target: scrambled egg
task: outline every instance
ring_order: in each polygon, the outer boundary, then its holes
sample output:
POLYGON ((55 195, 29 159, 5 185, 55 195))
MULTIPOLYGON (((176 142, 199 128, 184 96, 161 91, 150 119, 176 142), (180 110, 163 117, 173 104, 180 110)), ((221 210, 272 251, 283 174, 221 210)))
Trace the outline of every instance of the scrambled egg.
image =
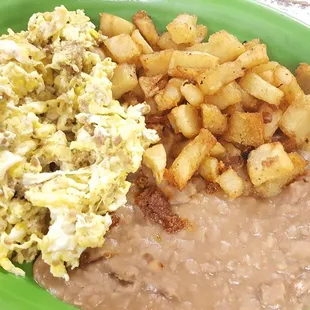
POLYGON ((0 36, 0 266, 17 275, 24 275, 23 271, 13 265, 12 261, 20 263, 33 261, 40 250, 45 262, 49 264, 54 276, 68 278, 66 267, 78 267, 80 254, 88 247, 101 247, 104 241, 104 236, 111 224, 109 212, 114 211, 125 204, 130 183, 126 180, 128 173, 134 172, 139 168, 144 150, 159 139, 154 130, 146 129, 143 115, 147 112, 146 105, 123 107, 112 96, 110 79, 116 66, 109 58, 104 58, 99 48, 100 44, 104 38, 97 32, 87 16, 80 10, 71 12, 61 5, 52 12, 34 14, 29 21, 28 30, 17 34, 10 29, 8 35, 0 36))

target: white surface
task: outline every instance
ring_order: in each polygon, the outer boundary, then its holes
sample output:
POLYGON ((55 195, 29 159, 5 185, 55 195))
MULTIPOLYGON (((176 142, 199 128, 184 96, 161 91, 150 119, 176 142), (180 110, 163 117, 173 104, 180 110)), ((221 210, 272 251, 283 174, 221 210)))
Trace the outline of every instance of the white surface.
POLYGON ((296 19, 297 19, 310 26, 310 0, 260 0, 256 0, 256 1, 271 7, 280 11, 296 19))

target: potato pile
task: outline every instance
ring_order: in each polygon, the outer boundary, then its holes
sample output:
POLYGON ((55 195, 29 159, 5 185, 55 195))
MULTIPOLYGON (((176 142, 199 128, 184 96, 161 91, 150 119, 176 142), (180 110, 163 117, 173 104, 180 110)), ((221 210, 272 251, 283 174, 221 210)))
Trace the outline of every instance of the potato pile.
POLYGON ((249 179, 252 186, 257 194, 263 197, 269 197, 279 194, 284 187, 306 171, 307 161, 297 153, 298 149, 309 150, 310 128, 310 66, 302 63, 297 70, 297 79, 288 69, 276 62, 269 60, 266 47, 259 39, 241 43, 236 37, 224 30, 212 34, 205 43, 208 31, 206 26, 197 24, 197 17, 189 14, 180 14, 166 27, 167 32, 159 34, 151 18, 142 10, 133 15, 133 23, 113 15, 101 13, 100 31, 109 38, 104 41, 103 52, 118 64, 112 80, 114 98, 131 106, 145 101, 150 107, 150 115, 159 119, 164 119, 173 130, 174 143, 168 147, 162 144, 156 145, 147 150, 144 155, 144 164, 151 169, 158 184, 164 179, 182 191, 194 174, 198 173, 209 183, 217 184, 233 199, 245 193, 245 179, 249 179), (171 164, 167 164, 167 153, 175 155, 171 164), (246 178, 239 173, 243 166, 247 171, 246 178))

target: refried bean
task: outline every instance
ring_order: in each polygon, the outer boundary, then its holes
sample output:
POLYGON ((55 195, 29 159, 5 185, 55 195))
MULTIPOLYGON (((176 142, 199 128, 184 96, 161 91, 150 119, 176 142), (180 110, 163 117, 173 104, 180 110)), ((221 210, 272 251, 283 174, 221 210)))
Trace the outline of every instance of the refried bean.
POLYGON ((102 248, 90 250, 92 262, 69 272, 70 278, 68 282, 52 276, 49 272, 49 267, 39 257, 34 266, 34 277, 37 282, 57 297, 84 310, 215 310, 303 310, 310 307, 310 192, 309 188, 310 176, 308 175, 288 186, 279 196, 269 199, 258 199, 244 196, 234 200, 228 200, 220 191, 209 196, 198 184, 194 192, 192 183, 181 193, 176 192, 179 197, 168 197, 179 203, 173 204, 171 212, 178 214, 180 218, 186 218, 192 225, 173 234, 167 232, 159 225, 155 225, 146 219, 140 208, 129 204, 117 210, 116 215, 120 217, 120 223, 109 232, 102 248))

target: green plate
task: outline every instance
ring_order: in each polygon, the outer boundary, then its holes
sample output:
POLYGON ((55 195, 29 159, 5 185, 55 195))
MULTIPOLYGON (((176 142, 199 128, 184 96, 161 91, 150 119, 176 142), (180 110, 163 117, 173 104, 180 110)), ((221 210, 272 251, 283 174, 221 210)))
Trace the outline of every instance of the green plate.
MULTIPOLYGON (((212 32, 224 29, 238 36, 241 41, 259 37, 264 42, 268 44, 268 52, 271 58, 287 66, 293 71, 300 62, 310 62, 310 29, 276 12, 256 4, 248 0, 118 0, 50 0, 46 1, 40 0, 0 0, 0 30, 3 34, 8 27, 16 31, 26 29, 27 22, 32 13, 52 10, 55 6, 63 4, 69 9, 84 9, 97 25, 99 18, 98 13, 104 11, 119 15, 128 19, 138 10, 146 9, 156 22, 160 30, 179 13, 186 12, 198 15, 200 22, 207 25, 212 32)), ((73 308, 57 300, 35 284, 31 276, 31 266, 29 265, 24 267, 27 272, 26 278, 18 278, 0 271, 0 310, 68 310, 73 308)))

